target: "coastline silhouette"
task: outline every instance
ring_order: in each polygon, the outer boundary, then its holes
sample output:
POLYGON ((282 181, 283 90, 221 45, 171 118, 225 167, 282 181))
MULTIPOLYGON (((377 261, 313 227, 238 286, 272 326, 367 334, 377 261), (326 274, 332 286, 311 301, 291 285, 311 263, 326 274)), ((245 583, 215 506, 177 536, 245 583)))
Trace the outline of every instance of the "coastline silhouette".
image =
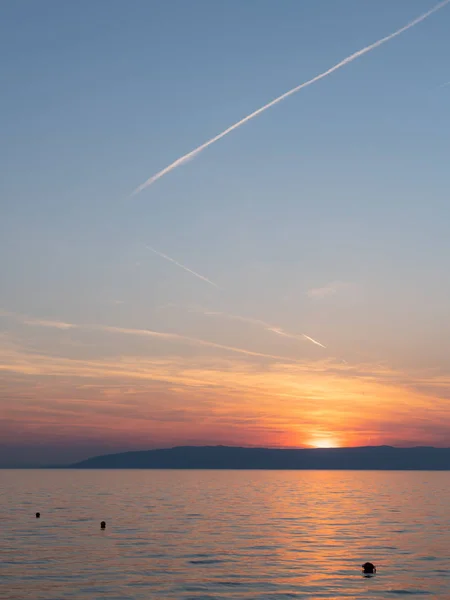
POLYGON ((282 470, 313 469, 337 470, 450 470, 450 448, 417 447, 413 448, 396 448, 388 446, 344 448, 312 449, 281 449, 216 446, 182 446, 171 448, 128 452, 98 456, 70 465, 69 468, 134 469, 249 469, 282 470))

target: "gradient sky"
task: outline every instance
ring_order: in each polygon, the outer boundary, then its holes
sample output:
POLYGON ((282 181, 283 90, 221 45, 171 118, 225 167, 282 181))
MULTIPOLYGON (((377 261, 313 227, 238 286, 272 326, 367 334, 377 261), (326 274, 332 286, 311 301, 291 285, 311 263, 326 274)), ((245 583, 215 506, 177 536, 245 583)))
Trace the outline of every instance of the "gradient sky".
POLYGON ((60 463, 110 451, 206 443, 277 446, 376 445, 450 445, 450 248, 449 221, 450 85, 450 5, 409 31, 277 105, 131 199, 129 194, 150 176, 276 96, 322 72, 349 55, 401 27, 437 4, 434 0, 142 0, 82 0, 75 2, 18 0, 0 3, 0 129, 0 255, 0 465, 60 463), (216 287, 151 251, 148 245, 216 283, 216 287))

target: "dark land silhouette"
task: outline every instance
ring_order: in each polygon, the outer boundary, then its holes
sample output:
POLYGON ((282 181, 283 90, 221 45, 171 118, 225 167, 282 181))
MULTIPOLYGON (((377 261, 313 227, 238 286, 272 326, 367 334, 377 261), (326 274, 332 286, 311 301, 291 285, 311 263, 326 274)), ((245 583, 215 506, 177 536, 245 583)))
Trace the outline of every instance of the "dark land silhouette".
POLYGON ((241 469, 286 470, 316 469, 331 470, 450 470, 450 448, 417 447, 411 448, 398 448, 387 446, 320 449, 279 449, 214 446, 185 446, 166 449, 129 452, 99 456, 70 465, 70 468, 125 469, 241 469))

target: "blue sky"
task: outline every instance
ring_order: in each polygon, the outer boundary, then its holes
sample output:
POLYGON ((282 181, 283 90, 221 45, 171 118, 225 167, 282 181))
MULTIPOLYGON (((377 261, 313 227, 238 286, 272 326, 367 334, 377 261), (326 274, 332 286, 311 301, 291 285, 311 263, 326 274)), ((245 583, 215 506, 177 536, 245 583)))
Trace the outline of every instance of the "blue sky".
MULTIPOLYGON (((23 326, 23 317, 77 324, 155 330, 199 338, 224 345, 317 361, 318 347, 309 343, 297 348, 251 324, 200 313, 213 311, 260 320, 297 335, 304 332, 327 345, 327 358, 387 364, 396 369, 427 368, 450 376, 450 283, 448 269, 450 87, 439 87, 450 80, 450 6, 383 46, 267 111, 133 198, 128 195, 148 177, 273 98, 321 72, 347 56, 395 30, 437 4, 431 0, 228 0, 200 0, 37 2, 17 0, 0 6, 1 139, 0 222, 0 305, 6 350, 13 344, 29 356, 34 352, 64 358, 158 355, 159 350, 122 338, 106 341, 95 331, 81 345, 63 343, 53 330, 23 326), (218 283, 220 291, 146 250, 146 243, 218 283)), ((4 398, 15 397, 7 383, 4 398)), ((189 348, 185 355, 197 356, 198 349, 189 348)))

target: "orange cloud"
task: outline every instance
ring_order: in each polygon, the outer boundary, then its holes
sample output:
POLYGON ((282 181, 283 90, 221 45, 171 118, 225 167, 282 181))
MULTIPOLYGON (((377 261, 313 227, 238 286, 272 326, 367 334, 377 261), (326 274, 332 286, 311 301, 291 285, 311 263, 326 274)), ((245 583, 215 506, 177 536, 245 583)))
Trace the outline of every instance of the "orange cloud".
POLYGON ((300 360, 239 348, 175 334, 106 326, 82 326, 58 321, 38 320, 26 317, 20 321, 27 326, 53 329, 62 340, 73 332, 88 335, 94 331, 103 336, 134 336, 151 338, 151 347, 141 351, 156 355, 134 354, 87 358, 70 355, 73 349, 64 345, 50 352, 36 342, 27 346, 10 336, 0 337, 0 399, 1 418, 0 437, 4 439, 54 439, 69 440, 102 439, 114 444, 163 445, 174 443, 232 443, 275 446, 393 444, 431 443, 443 444, 448 437, 450 410, 448 403, 449 377, 433 371, 414 372, 400 371, 378 364, 352 365, 330 359, 300 360), (195 346, 195 355, 184 356, 174 351, 185 343, 195 346))
POLYGON ((350 366, 330 361, 302 362, 291 364, 274 361, 270 364, 256 364, 246 359, 229 359, 204 355, 190 358, 175 356, 154 359, 140 356, 119 356, 112 359, 82 360, 21 351, 13 348, 0 353, 0 367, 7 376, 3 386, 11 400, 6 407, 5 421, 12 432, 16 426, 25 430, 32 436, 39 432, 48 436, 55 428, 64 435, 99 436, 107 439, 146 440, 151 432, 151 440, 208 441, 291 446, 335 444, 340 445, 376 444, 386 442, 429 441, 435 431, 439 442, 443 424, 450 424, 449 404, 439 393, 450 383, 446 378, 428 373, 413 376, 384 367, 369 365, 350 366))

